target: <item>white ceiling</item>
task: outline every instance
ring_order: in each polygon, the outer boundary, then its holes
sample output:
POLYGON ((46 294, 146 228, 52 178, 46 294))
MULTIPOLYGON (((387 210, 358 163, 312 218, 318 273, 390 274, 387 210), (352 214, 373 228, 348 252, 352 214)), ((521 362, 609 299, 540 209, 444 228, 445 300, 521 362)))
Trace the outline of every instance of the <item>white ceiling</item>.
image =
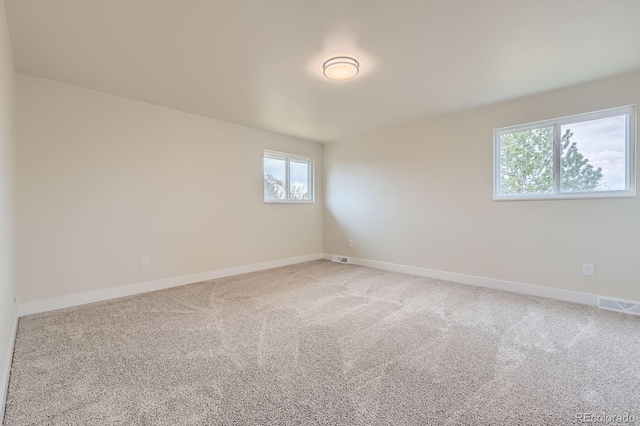
POLYGON ((634 70, 640 68, 640 1, 634 0, 172 0, 5 0, 17 71, 214 118, 315 141, 331 141, 378 128, 634 70), (322 76, 321 65, 327 58, 341 55, 354 56, 361 64, 361 72, 353 81, 331 82, 322 76))

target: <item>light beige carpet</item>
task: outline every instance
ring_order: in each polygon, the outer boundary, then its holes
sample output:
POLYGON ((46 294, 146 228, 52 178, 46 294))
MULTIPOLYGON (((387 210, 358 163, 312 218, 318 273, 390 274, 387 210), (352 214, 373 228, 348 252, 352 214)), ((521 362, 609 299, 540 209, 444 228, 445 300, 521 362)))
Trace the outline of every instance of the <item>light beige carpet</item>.
POLYGON ((6 409, 6 425, 316 425, 574 425, 577 413, 640 415, 640 318, 583 306, 365 268, 318 261, 20 318, 6 409))

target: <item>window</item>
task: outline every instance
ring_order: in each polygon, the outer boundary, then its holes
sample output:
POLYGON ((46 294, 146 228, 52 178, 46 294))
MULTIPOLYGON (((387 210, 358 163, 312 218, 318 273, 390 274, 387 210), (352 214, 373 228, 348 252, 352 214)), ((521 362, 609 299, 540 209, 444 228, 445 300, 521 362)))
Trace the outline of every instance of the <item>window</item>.
POLYGON ((309 203, 314 202, 313 191, 313 161, 311 158, 265 150, 264 155, 264 202, 271 203, 285 202, 296 203, 300 202, 305 203, 309 203))
POLYGON ((529 124, 494 130, 494 200, 523 199, 583 198, 635 196, 635 107, 629 106, 529 124))

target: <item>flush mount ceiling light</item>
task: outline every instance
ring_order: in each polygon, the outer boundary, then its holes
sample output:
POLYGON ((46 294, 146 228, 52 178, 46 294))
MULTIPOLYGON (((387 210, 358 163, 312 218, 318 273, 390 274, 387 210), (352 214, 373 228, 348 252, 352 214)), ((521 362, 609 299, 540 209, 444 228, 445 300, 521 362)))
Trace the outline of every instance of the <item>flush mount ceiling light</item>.
POLYGON ((333 80, 347 80, 356 76, 359 71, 359 63, 355 59, 348 57, 336 57, 326 61, 323 65, 323 72, 326 77, 333 80))

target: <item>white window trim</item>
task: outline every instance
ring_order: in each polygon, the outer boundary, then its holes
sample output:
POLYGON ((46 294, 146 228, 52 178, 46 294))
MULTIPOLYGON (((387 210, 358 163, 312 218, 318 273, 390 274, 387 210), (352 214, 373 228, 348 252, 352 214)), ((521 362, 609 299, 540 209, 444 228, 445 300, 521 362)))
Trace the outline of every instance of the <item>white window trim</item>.
MULTIPOLYGON (((265 149, 264 152, 263 157, 285 160, 285 184, 287 199, 285 200, 268 200, 264 199, 264 190, 263 193, 263 199, 265 204, 310 204, 315 203, 315 187, 314 160, 310 157, 303 156, 265 149), (309 189, 311 196, 309 200, 290 200, 289 197, 290 186, 289 188, 290 178, 290 162, 291 160, 309 163, 307 178, 310 186, 309 189)), ((263 179, 264 177, 264 160, 263 162, 263 179)))
POLYGON ((557 200, 580 199, 619 198, 634 198, 636 194, 636 149, 636 105, 627 106, 609 109, 519 125, 501 128, 494 130, 493 161, 493 201, 528 200, 557 200), (560 192, 560 180, 559 176, 561 155, 561 145, 560 126, 565 124, 574 123, 617 116, 628 114, 627 140, 625 165, 626 171, 626 185, 628 189, 607 191, 560 192), (553 156, 554 164, 554 182, 553 193, 500 195, 500 137, 505 134, 529 130, 542 127, 554 127, 554 152, 553 156))

